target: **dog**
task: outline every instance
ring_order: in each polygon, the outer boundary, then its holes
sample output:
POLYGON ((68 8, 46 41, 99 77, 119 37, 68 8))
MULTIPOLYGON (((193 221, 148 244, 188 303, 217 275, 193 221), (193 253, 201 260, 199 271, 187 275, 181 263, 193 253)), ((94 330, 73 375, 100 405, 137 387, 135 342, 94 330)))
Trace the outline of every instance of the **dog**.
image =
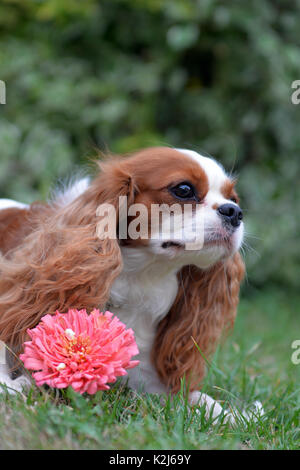
MULTIPOLYGON (((206 405, 207 414, 218 416, 224 412, 220 405, 200 390, 206 369, 205 359, 210 357, 226 331, 233 326, 239 300, 239 292, 245 269, 239 250, 243 242, 244 222, 234 181, 219 163, 194 151, 164 147, 151 147, 124 157, 111 156, 99 161, 96 174, 92 179, 84 178, 59 193, 48 203, 35 203, 29 206, 7 200, 0 201, 0 339, 19 355, 27 338, 27 329, 35 327, 43 315, 73 308, 98 308, 110 310, 129 327, 133 328, 139 350, 140 365, 128 372, 128 387, 151 393, 175 393, 179 391, 183 378, 188 383, 190 404, 206 405), (172 233, 167 231, 162 221, 153 222, 152 207, 161 208, 164 215, 168 214, 175 227, 172 233), (100 209, 107 206, 112 208, 110 236, 105 236, 99 228, 104 219, 100 209), (186 211, 183 223, 177 223, 180 216, 169 213, 173 205, 186 211), (139 231, 137 225, 138 213, 146 209, 139 221, 143 228, 139 231), (200 227, 198 233, 193 231, 195 226, 200 227)), ((15 372, 9 373, 12 355, 7 364, 2 365, 0 380, 17 391, 27 381, 15 372)))

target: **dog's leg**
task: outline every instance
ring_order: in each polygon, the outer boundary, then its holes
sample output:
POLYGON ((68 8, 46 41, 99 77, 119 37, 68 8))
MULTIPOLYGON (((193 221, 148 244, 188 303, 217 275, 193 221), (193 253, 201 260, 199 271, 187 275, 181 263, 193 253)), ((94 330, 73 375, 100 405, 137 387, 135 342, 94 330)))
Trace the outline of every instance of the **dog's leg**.
POLYGON ((12 372, 11 368, 15 363, 14 357, 5 347, 4 343, 0 342, 0 393, 2 393, 7 389, 8 393, 13 394, 17 392, 21 392, 24 386, 28 387, 31 383, 29 379, 18 370, 12 372), (1 387, 2 384, 6 387, 1 387))
POLYGON ((232 421, 232 416, 224 410, 220 404, 215 400, 208 395, 199 391, 194 391, 189 394, 188 402, 192 406, 196 406, 200 407, 205 406, 205 417, 207 420, 211 417, 214 421, 218 418, 224 417, 224 421, 232 421))
POLYGON ((22 375, 14 380, 11 379, 8 366, 5 364, 0 364, 0 393, 4 393, 7 387, 7 392, 11 394, 15 394, 17 392, 22 392, 23 388, 28 387, 32 384, 31 383, 29 379, 24 375, 22 375), (5 385, 2 388, 1 385, 5 385))
POLYGON ((217 420, 219 418, 224 419, 224 423, 229 423, 233 425, 240 421, 248 421, 252 420, 257 422, 259 418, 263 417, 265 413, 263 408, 261 402, 257 401, 250 407, 246 410, 239 411, 237 409, 230 411, 225 410, 219 403, 208 395, 199 391, 194 391, 189 394, 189 404, 192 406, 196 406, 200 407, 205 405, 205 415, 206 419, 212 418, 213 420, 217 420))
POLYGON ((20 363, 17 359, 21 351, 18 348, 11 346, 10 349, 6 348, 5 355, 6 362, 5 363, 7 364, 10 376, 10 377, 13 381, 22 375, 22 368, 19 367, 20 363))

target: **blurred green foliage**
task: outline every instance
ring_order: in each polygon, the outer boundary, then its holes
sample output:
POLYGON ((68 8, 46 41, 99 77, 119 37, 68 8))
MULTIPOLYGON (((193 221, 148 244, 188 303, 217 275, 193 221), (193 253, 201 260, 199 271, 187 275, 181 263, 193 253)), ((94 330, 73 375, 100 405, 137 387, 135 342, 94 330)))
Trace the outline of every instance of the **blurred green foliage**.
POLYGON ((249 238, 247 243, 256 249, 248 252, 247 260, 250 285, 263 286, 267 281, 297 287, 299 272, 300 192, 299 188, 300 108, 291 103, 291 83, 300 77, 299 21, 300 0, 273 1, 159 0, 2 0, 0 6, 0 78, 7 84, 7 104, 0 107, 0 195, 26 201, 44 197, 55 180, 67 175, 93 155, 95 146, 117 152, 125 152, 145 146, 167 144, 210 153, 228 169, 239 175, 239 190, 246 213, 247 230, 257 238, 249 238))

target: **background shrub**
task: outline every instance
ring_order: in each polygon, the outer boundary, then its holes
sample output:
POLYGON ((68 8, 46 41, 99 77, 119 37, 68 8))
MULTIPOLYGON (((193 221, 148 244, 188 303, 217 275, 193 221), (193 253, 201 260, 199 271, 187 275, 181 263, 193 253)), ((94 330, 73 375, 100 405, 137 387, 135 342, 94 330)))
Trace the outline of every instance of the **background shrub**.
POLYGON ((29 202, 47 195, 50 187, 57 179, 65 177, 87 161, 97 147, 117 152, 127 152, 145 146, 165 144, 189 148, 212 155, 239 176, 239 190, 246 213, 247 230, 256 237, 248 240, 255 252, 249 249, 247 258, 249 285, 260 287, 269 282, 297 288, 300 260, 299 249, 300 207, 299 186, 300 108, 291 103, 291 83, 300 77, 299 21, 300 2, 295 0, 265 2, 254 0, 250 2, 205 0, 72 0, 2 0, 0 7, 0 78, 7 84, 7 104, 0 107, 0 195, 29 202))

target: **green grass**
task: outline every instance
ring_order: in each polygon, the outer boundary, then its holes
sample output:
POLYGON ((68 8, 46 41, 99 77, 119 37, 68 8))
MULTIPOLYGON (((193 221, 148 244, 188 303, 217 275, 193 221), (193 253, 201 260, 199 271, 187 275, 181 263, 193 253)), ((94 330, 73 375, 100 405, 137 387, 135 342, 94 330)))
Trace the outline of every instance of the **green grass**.
POLYGON ((300 367, 291 363, 291 344, 293 340, 300 339, 299 314, 300 297, 277 291, 271 291, 266 293, 257 292, 241 301, 237 320, 234 331, 213 358, 214 367, 210 368, 204 387, 205 391, 228 406, 243 408, 256 400, 261 400, 267 415, 257 422, 240 422, 234 427, 220 422, 214 423, 204 418, 203 410, 199 413, 189 409, 181 393, 163 407, 156 395, 139 395, 118 384, 108 392, 98 392, 94 397, 83 397, 69 390, 58 393, 46 390, 40 391, 33 387, 28 395, 10 397, 4 394, 0 399, 0 449, 240 449, 300 449, 300 367))

